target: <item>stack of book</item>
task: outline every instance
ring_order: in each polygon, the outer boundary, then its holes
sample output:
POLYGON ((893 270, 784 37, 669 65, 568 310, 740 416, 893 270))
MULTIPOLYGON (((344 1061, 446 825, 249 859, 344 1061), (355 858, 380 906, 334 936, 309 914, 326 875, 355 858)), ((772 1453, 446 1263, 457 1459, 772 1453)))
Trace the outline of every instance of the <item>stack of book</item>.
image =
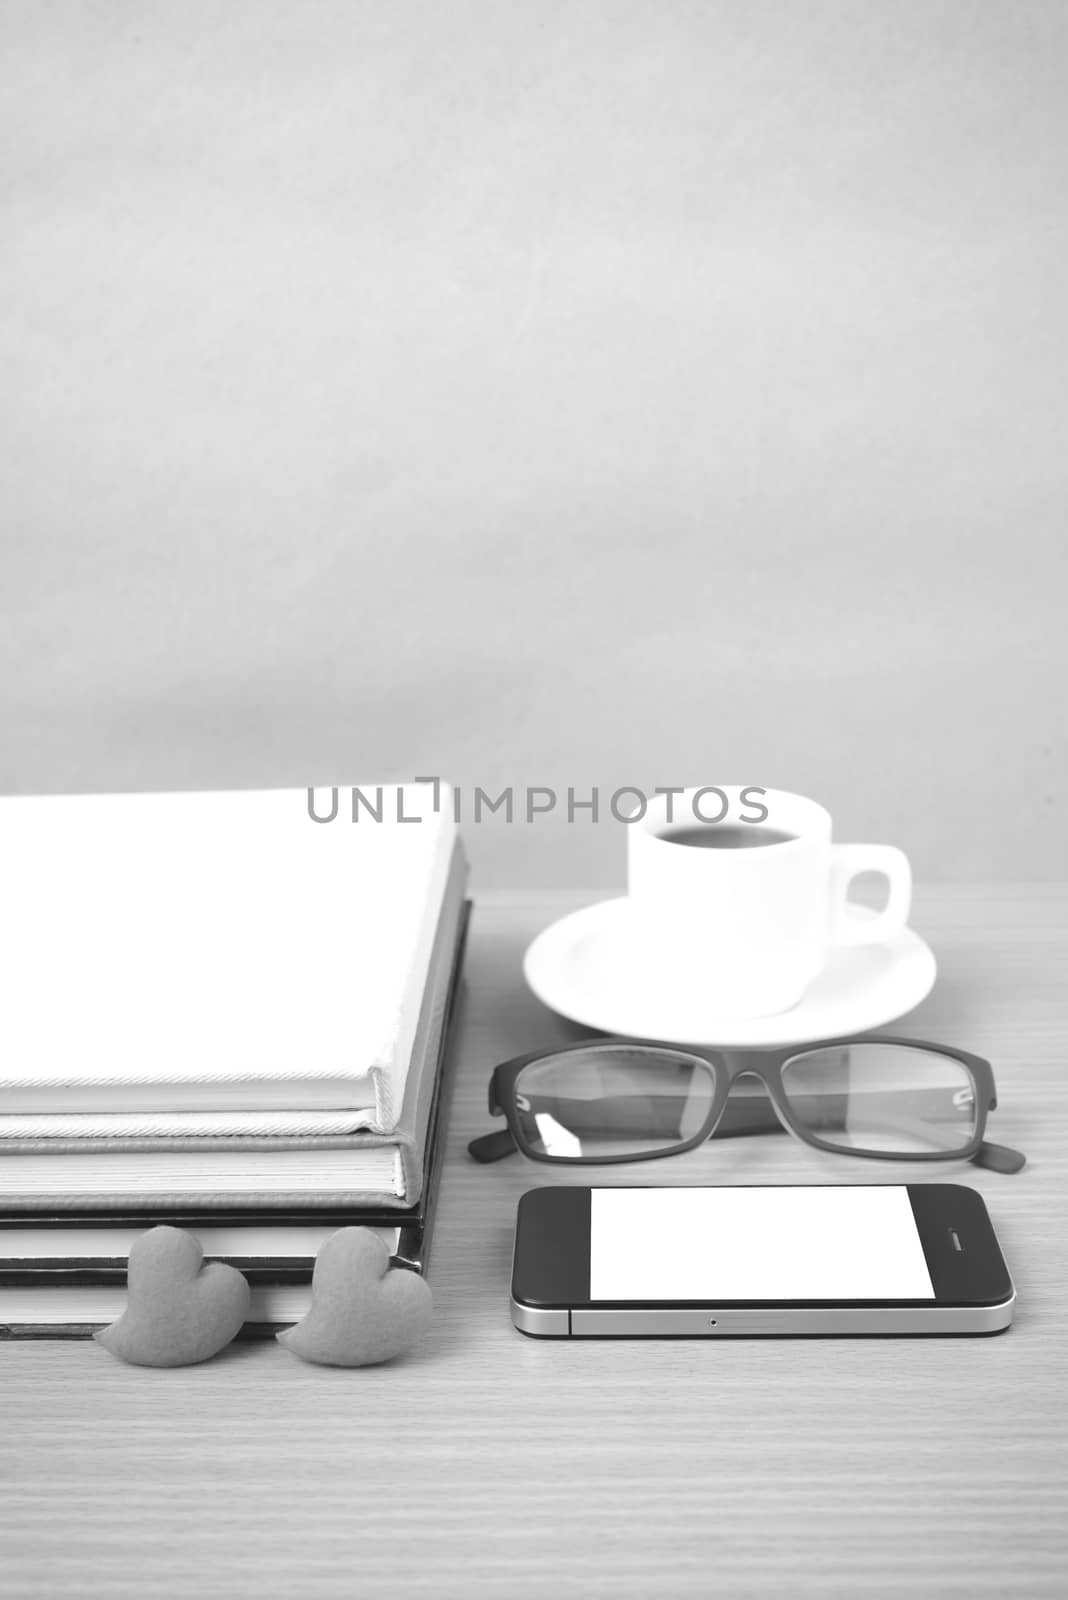
POLYGON ((467 915, 466 866, 447 790, 439 786, 362 786, 358 789, 0 799, 0 1334, 83 1334, 112 1320, 123 1308, 128 1247, 143 1229, 164 1222, 190 1229, 209 1258, 229 1261, 250 1277, 253 1328, 275 1328, 304 1315, 317 1247, 340 1225, 380 1227, 397 1256, 422 1269, 427 1258, 444 1109, 448 1026, 459 979, 467 915))

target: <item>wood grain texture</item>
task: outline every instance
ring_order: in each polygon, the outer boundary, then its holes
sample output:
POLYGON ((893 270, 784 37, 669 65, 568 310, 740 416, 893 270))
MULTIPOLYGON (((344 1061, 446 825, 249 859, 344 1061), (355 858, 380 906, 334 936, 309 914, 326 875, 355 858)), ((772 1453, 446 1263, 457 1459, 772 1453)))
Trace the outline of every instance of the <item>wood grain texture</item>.
MULTIPOLYGON (((583 896, 489 897, 476 905, 458 1044, 458 1075, 432 1271, 437 1324, 419 1353, 392 1368, 347 1372, 304 1367, 275 1345, 239 1346, 205 1367, 175 1372, 125 1369, 92 1344, 0 1345, 0 1586, 13 1595, 143 1596, 147 1594, 581 1596, 1062 1595, 1068 1567, 1064 1332, 1068 1277, 1068 1095, 1066 1083, 1068 888, 933 889, 919 895, 915 921, 939 955, 940 982, 901 1030, 959 1043, 992 1057, 1001 1097, 991 1136, 1026 1150, 1030 1165, 1015 1179, 954 1165, 945 1174, 984 1192, 1018 1284, 1018 1323, 1006 1337, 981 1340, 546 1343, 514 1333, 506 1312, 511 1227, 516 1199, 545 1176, 517 1159, 482 1169, 465 1158, 465 1140, 486 1127, 485 1080, 495 1060, 568 1032, 524 990, 518 962, 529 937, 583 896)), ((713 1146, 655 1169, 661 1181, 868 1181, 885 1169, 815 1153, 778 1136, 713 1146)), ((901 1165, 894 1179, 930 1178, 930 1169, 901 1165)))

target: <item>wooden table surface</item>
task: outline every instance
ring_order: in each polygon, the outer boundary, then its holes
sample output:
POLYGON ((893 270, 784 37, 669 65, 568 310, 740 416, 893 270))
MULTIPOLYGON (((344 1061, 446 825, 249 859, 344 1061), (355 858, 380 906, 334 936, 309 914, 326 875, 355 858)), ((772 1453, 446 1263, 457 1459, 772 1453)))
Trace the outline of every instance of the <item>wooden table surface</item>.
MULTIPOLYGON (((519 957, 530 936, 584 896, 489 897, 476 904, 457 1044, 457 1077, 431 1277, 437 1304, 435 1328, 419 1351, 397 1366, 351 1373, 304 1367, 273 1343, 239 1345, 202 1368, 157 1372, 123 1367, 91 1343, 0 1344, 0 1590, 13 1596, 238 1595, 706 1596, 873 1595, 1047 1596, 1068 1593, 1065 1324, 1068 1319, 1068 887, 996 887, 921 891, 914 920, 939 955, 939 984, 900 1030, 960 1044, 993 1059, 1001 1098, 990 1136, 1027 1152, 1030 1165, 1015 1178, 949 1164, 943 1175, 983 1191, 1018 1285, 1017 1325, 993 1340, 533 1342, 512 1331, 507 1306, 511 1227, 518 1195, 553 1176, 516 1158, 486 1169, 467 1160, 464 1142, 487 1126, 484 1085, 493 1062, 566 1032, 523 988, 519 957)), ((781 1136, 717 1144, 654 1169, 663 1183, 869 1181, 931 1178, 930 1167, 886 1166, 819 1155, 781 1136)))

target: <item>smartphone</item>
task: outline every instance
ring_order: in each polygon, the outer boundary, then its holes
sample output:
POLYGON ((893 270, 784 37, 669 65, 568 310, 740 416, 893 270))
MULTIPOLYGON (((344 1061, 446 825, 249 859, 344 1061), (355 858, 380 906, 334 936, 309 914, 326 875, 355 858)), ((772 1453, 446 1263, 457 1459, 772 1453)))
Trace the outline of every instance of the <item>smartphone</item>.
POLYGON ((922 1183, 905 1185, 730 1187, 542 1187, 523 1195, 517 1212, 511 1296, 512 1320, 520 1332, 539 1337, 673 1337, 994 1334, 1011 1323, 1016 1294, 983 1200, 976 1190, 957 1184, 922 1183))

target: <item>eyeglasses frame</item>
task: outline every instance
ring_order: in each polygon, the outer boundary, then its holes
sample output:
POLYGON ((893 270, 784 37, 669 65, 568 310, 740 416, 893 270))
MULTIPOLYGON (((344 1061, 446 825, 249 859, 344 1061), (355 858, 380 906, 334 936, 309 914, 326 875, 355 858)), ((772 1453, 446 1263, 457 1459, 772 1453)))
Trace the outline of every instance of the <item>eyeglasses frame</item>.
POLYGON ((526 1158, 546 1164, 602 1166, 668 1158, 699 1147, 713 1136, 727 1106, 732 1086, 740 1076, 753 1075, 763 1083, 769 1100, 782 1126, 806 1145, 836 1155, 843 1154, 871 1159, 917 1162, 975 1159, 983 1145, 988 1113, 997 1107, 995 1079, 990 1062, 972 1053, 933 1042, 888 1035, 838 1037, 769 1050, 739 1052, 716 1049, 687 1049, 674 1044, 615 1037, 599 1037, 590 1041, 524 1053, 494 1067, 488 1087, 489 1113, 503 1116, 516 1147, 526 1158), (708 1066, 713 1076, 713 1102, 699 1132, 688 1139, 665 1149, 606 1156, 554 1156, 534 1150, 523 1135, 516 1106, 515 1087, 521 1072, 534 1062, 593 1050, 624 1048, 641 1054, 657 1050, 708 1066), (857 1044, 890 1045, 934 1053, 954 1059, 970 1073, 975 1099, 975 1128, 970 1142, 953 1151, 887 1152, 856 1149, 823 1140, 801 1125, 791 1113, 782 1075, 787 1063, 818 1050, 857 1044))

